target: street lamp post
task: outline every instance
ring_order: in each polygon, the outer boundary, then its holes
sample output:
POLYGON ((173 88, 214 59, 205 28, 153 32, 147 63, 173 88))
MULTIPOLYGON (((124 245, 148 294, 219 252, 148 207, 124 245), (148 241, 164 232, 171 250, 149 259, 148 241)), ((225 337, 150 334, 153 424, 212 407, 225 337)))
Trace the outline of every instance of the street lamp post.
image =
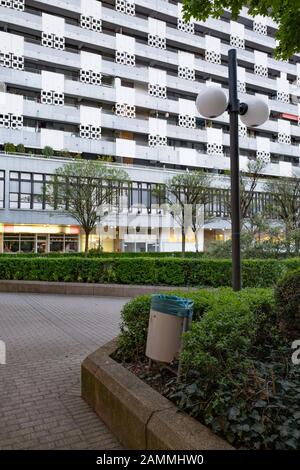
POLYGON ((231 49, 228 56, 229 86, 229 104, 228 109, 230 120, 230 156, 231 178, 231 212, 232 234, 232 286, 234 291, 240 291, 242 286, 241 273, 241 243, 240 239, 241 223, 240 190, 240 176, 239 153, 239 123, 240 103, 238 98, 237 85, 237 64, 236 51, 235 49, 231 49))
POLYGON ((216 118, 228 110, 230 121, 230 157, 231 179, 231 211, 232 233, 232 286, 235 291, 240 291, 242 287, 241 274, 241 244, 240 240, 241 224, 240 189, 239 146, 239 114, 244 125, 251 127, 255 127, 261 125, 266 122, 269 116, 269 108, 267 103, 262 99, 255 96, 248 96, 245 102, 240 103, 238 96, 237 83, 237 58, 236 49, 230 49, 228 55, 229 99, 222 88, 215 86, 210 86, 203 90, 197 97, 196 106, 200 114, 207 118, 216 118))

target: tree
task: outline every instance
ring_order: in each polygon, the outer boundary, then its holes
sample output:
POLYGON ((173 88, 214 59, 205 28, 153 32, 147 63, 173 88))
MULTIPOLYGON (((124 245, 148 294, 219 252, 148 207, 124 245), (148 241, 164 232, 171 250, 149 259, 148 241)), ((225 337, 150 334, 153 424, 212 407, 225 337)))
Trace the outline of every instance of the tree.
POLYGON ((293 55, 300 52, 300 11, 299 0, 206 0, 183 0, 184 12, 184 18, 188 21, 193 17, 204 22, 209 17, 218 18, 224 13, 225 9, 231 11, 233 19, 237 19, 240 12, 243 7, 248 8, 249 14, 253 16, 258 15, 267 16, 274 20, 278 25, 278 30, 276 36, 279 44, 275 52, 277 58, 288 59, 293 55))
MULTIPOLYGON (((248 161, 247 170, 240 173, 240 199, 241 217, 242 221, 249 220, 251 217, 251 207, 255 194, 259 181, 261 177, 261 172, 265 166, 265 163, 259 160, 248 161)), ((231 202, 230 196, 225 204, 227 211, 231 214, 231 202)))
POLYGON ((87 255, 89 244, 89 237, 96 225, 99 214, 99 209, 106 204, 114 204, 118 198, 121 183, 129 180, 127 173, 123 170, 111 167, 103 163, 83 160, 83 161, 68 163, 57 169, 53 177, 44 187, 44 198, 47 203, 55 209, 68 214, 76 220, 82 228, 85 234, 85 252, 87 255))
POLYGON ((272 216, 280 219, 285 224, 286 236, 287 242, 294 243, 296 252, 299 253, 300 247, 300 178, 294 175, 292 178, 278 178, 268 181, 265 185, 265 190, 271 194, 273 199, 272 210, 272 216))
POLYGON ((198 250, 198 241, 197 236, 199 229, 199 216, 201 220, 201 213, 199 214, 199 211, 201 205, 206 205, 209 199, 209 195, 208 190, 210 186, 210 177, 207 173, 200 171, 185 172, 175 176, 166 182, 165 186, 163 189, 165 196, 165 200, 169 205, 169 209, 172 216, 181 228, 182 242, 182 254, 185 255, 186 239, 186 229, 190 222, 190 224, 195 236, 196 250, 198 250))
POLYGON ((240 191, 241 211, 241 215, 242 221, 249 217, 249 211, 251 207, 258 184, 261 177, 261 173, 266 164, 260 160, 254 160, 248 162, 246 172, 241 174, 240 183, 240 191))

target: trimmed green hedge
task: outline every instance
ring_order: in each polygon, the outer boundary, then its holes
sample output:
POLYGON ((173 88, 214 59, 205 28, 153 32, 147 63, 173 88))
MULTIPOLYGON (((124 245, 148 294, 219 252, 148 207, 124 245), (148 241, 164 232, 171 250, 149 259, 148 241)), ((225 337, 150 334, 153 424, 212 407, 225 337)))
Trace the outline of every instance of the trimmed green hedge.
MULTIPOLYGON (((90 251, 87 256, 89 258, 138 258, 142 257, 157 258, 164 258, 171 257, 182 258, 182 252, 149 252, 145 253, 125 252, 106 252, 90 251)), ((17 257, 26 258, 64 258, 77 257, 82 258, 86 257, 84 252, 66 253, 55 252, 47 253, 20 253, 0 253, 0 258, 4 257, 5 258, 17 257)), ((186 252, 183 258, 207 258, 209 254, 202 252, 186 252)))
MULTIPOLYGON (((216 287, 231 286, 231 262, 227 260, 165 258, 148 258, 144 257, 126 258, 88 258, 76 257, 42 258, 0 257, 0 279, 9 280, 30 280, 72 282, 107 283, 149 285, 194 286, 216 287)), ((243 287, 271 287, 288 271, 300 266, 300 258, 296 259, 280 261, 274 260, 243 260, 243 287)))

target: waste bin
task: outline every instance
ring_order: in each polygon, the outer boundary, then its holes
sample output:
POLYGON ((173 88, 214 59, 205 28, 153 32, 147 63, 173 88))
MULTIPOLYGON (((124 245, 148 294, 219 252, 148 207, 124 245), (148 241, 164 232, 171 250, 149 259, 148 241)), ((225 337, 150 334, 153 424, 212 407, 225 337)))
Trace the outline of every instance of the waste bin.
POLYGON ((152 295, 146 351, 146 356, 153 360, 160 362, 171 363, 176 357, 180 351, 182 334, 186 323, 192 318, 194 301, 175 296, 161 295, 152 295))

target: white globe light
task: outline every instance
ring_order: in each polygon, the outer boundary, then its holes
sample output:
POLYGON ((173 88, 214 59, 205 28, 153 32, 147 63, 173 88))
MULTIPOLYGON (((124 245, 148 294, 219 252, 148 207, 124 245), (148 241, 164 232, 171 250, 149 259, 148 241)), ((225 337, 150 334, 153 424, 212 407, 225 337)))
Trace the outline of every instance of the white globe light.
POLYGON ((248 107, 247 112, 241 116, 241 120, 245 126, 250 127, 255 127, 259 126, 263 124, 268 120, 270 112, 269 107, 266 101, 259 97, 253 96, 247 98, 245 101, 248 107))
POLYGON ((221 87, 213 86, 208 86, 201 92, 199 94, 196 101, 196 107, 198 111, 203 117, 210 118, 214 118, 223 114, 226 110, 228 106, 228 98, 226 94, 221 87))

